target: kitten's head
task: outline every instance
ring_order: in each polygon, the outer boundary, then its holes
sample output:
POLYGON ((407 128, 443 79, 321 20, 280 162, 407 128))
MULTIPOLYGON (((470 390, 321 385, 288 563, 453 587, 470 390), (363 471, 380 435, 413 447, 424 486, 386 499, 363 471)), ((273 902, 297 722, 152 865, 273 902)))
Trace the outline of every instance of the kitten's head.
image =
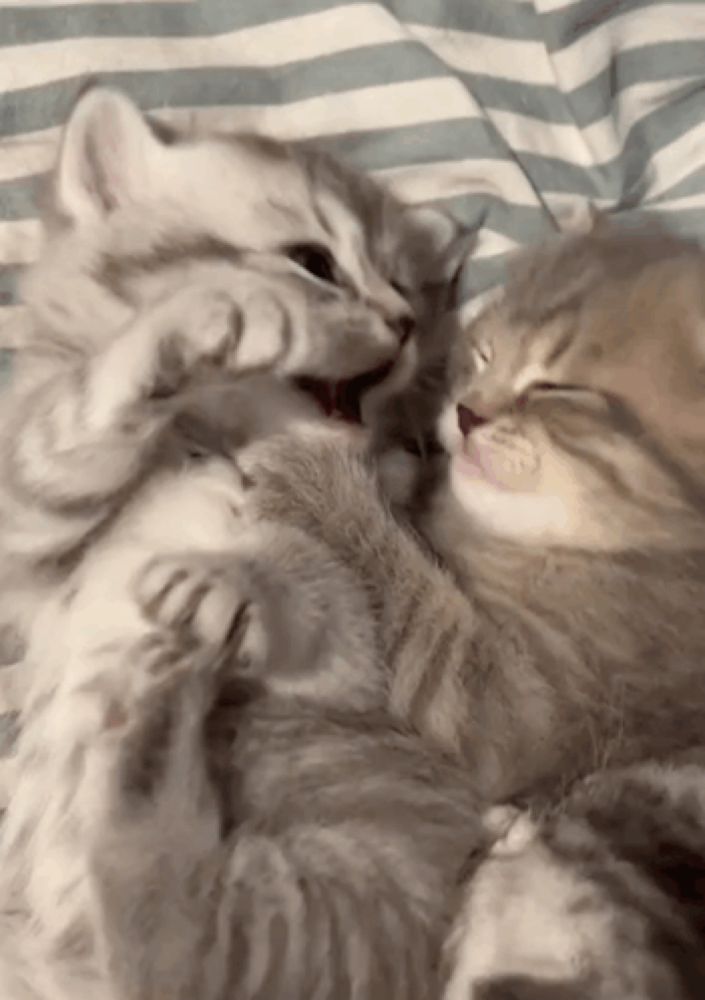
MULTIPOLYGON (((677 907, 636 864, 624 845, 586 822, 579 807, 571 809, 569 801, 538 816, 501 806, 490 809, 485 821, 495 839, 464 888, 461 905, 445 949, 446 1000, 662 1000, 691 1000, 702 995, 702 946, 677 907), (503 829, 496 827, 495 814, 514 814, 514 818, 502 821, 503 829)), ((656 822, 650 840, 643 838, 652 863, 661 864, 668 883, 669 845, 656 822)), ((622 810, 617 788, 608 776, 606 783, 611 812, 622 810)), ((651 816, 648 812, 627 818, 649 830, 651 816)))
POLYGON ((463 509, 485 530, 520 542, 608 550, 654 545, 683 546, 699 537, 705 488, 705 382, 705 254, 695 246, 655 230, 621 231, 600 222, 590 234, 563 239, 525 259, 510 278, 504 296, 492 304, 459 338, 452 367, 453 391, 441 419, 441 437, 450 455, 450 487, 463 509))
POLYGON ((364 331, 366 324, 384 322, 394 334, 388 366, 342 388, 337 402, 354 416, 362 394, 375 385, 378 398, 409 383, 431 339, 427 336, 435 310, 444 305, 455 256, 457 230, 450 219, 438 211, 403 206, 372 181, 347 170, 316 150, 252 136, 177 134, 148 122, 125 96, 110 90, 95 87, 81 96, 65 128, 46 215, 47 242, 41 258, 25 280, 24 294, 43 336, 85 351, 112 335, 140 309, 196 277, 227 282, 229 274, 243 266, 276 274, 284 294, 291 283, 313 303, 336 298, 351 329, 364 331))

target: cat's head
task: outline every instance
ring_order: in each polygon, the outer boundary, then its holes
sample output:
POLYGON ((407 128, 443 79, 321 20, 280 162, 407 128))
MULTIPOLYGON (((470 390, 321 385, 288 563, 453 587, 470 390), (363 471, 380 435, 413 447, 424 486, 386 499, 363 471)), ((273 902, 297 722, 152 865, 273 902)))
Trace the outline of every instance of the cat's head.
POLYGON ((334 297, 356 331, 381 320, 396 334, 397 348, 386 369, 370 373, 339 391, 337 402, 353 416, 362 401, 403 388, 412 378, 430 344, 434 313, 443 306, 455 261, 457 229, 449 217, 432 209, 404 207, 373 181, 343 167, 316 149, 247 135, 178 134, 146 120, 126 96, 108 89, 92 88, 79 99, 64 130, 58 160, 49 189, 45 249, 25 280, 23 292, 43 335, 84 351, 111 336, 141 308, 197 277, 213 275, 227 284, 228 274, 244 265, 280 275, 283 289, 293 281, 313 303, 334 297))
POLYGON ((613 550, 653 545, 687 546, 700 537, 705 487, 705 254, 697 247, 652 228, 629 232, 600 222, 591 233, 561 239, 522 260, 509 280, 505 295, 494 302, 459 336, 452 365, 452 391, 440 421, 440 435, 450 456, 450 486, 461 507, 484 531, 522 543, 613 550))

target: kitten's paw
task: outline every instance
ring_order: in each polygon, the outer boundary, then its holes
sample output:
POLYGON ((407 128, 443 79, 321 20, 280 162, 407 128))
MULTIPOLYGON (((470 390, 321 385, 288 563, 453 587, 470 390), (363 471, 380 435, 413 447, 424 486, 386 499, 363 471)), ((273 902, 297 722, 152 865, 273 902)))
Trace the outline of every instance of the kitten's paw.
POLYGON ((167 397, 177 391, 188 377, 203 368, 230 368, 237 357, 242 333, 241 313, 234 299, 225 290, 209 287, 195 287, 181 291, 159 307, 157 356, 153 396, 167 397))
POLYGON ((364 429, 329 423, 302 423, 287 434, 270 438, 246 449, 238 456, 238 465, 243 475, 247 511, 255 518, 266 518, 292 524, 304 530, 315 528, 323 513, 330 514, 340 498, 338 494, 352 493, 355 483, 355 471, 366 466, 369 454, 369 435, 364 429))
POLYGON ((168 632, 179 634, 200 646, 208 648, 222 648, 235 642, 244 625, 251 602, 244 573, 238 581, 234 568, 203 558, 180 555, 156 556, 147 562, 138 574, 135 583, 135 595, 142 612, 148 619, 168 632))
POLYGON ((269 646, 267 630, 253 572, 246 555, 231 553, 220 561, 205 557, 182 555, 155 557, 144 566, 135 581, 135 597, 145 617, 188 649, 206 652, 216 659, 224 652, 230 654, 227 661, 236 664, 238 675, 256 674, 267 658, 269 646))
MULTIPOLYGON (((400 355, 406 336, 401 329, 395 331, 379 316, 364 306, 355 308, 346 303, 344 308, 336 301, 327 306, 322 306, 311 316, 309 327, 318 334, 311 345, 307 364, 300 364, 298 368, 307 374, 313 374, 323 378, 343 379, 355 377, 393 364, 400 355)), ((409 316, 407 322, 413 325, 409 316)))

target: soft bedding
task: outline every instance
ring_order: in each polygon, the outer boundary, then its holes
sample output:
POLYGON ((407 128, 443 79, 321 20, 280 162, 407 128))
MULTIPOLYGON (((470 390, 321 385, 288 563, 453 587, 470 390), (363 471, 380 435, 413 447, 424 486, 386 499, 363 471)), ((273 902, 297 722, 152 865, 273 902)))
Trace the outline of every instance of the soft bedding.
MULTIPOLYGON (((82 82, 91 74, 119 86, 166 121, 198 120, 222 129, 253 128, 279 137, 320 140, 333 152, 384 177, 407 201, 439 201, 479 235, 466 269, 463 293, 468 302, 499 281, 509 252, 574 221, 592 205, 636 217, 645 210, 663 213, 677 230, 705 239, 705 1, 661 3, 645 0, 386 0, 334 4, 328 0, 194 0, 97 2, 16 0, 0 5, 0 348, 21 347, 15 289, 18 272, 36 256, 39 234, 33 202, 38 181, 51 164, 57 132, 82 82)), ((0 666, 0 787, 11 778, 14 714, 22 682, 17 667, 0 666)), ((3 355, 3 378, 11 355, 3 355)))

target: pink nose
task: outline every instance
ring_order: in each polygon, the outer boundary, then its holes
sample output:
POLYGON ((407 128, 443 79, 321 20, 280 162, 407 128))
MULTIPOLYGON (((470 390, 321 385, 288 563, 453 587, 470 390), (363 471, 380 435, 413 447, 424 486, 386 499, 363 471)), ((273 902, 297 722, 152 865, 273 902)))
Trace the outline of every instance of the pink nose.
POLYGON ((468 407, 462 404, 457 404, 457 411, 458 426, 463 436, 469 435, 472 431, 486 423, 486 419, 476 413, 468 407))

